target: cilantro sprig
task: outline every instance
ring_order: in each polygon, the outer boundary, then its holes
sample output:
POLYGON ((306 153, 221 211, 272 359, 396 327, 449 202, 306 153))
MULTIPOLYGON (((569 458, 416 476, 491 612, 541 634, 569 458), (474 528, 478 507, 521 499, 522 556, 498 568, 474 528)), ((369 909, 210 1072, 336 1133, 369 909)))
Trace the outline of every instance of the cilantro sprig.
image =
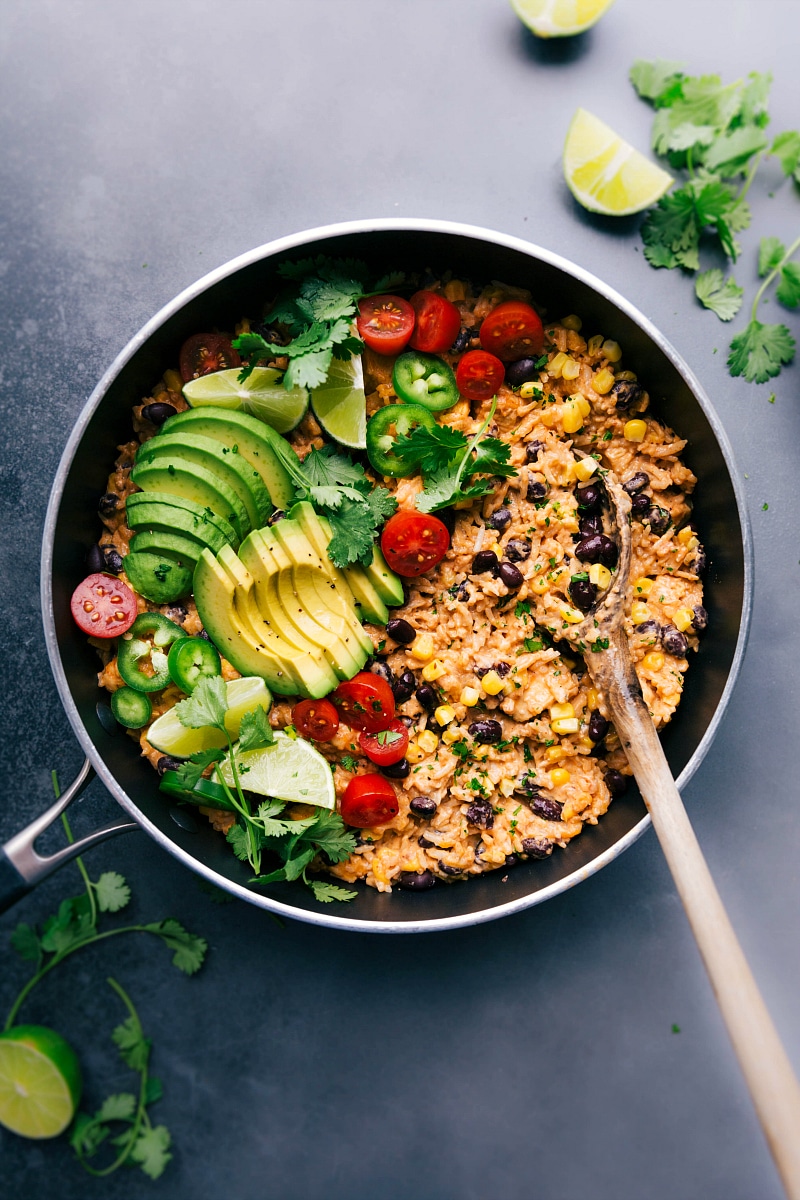
POLYGON ((775 297, 786 307, 794 309, 800 305, 800 266, 790 260, 800 247, 800 237, 787 250, 776 237, 761 239, 759 255, 759 275, 763 280, 752 304, 749 323, 744 330, 736 334, 731 341, 728 366, 732 376, 743 375, 748 382, 762 383, 779 374, 782 365, 788 364, 794 358, 796 343, 788 328, 783 323, 763 324, 757 318, 758 307, 766 290, 778 279, 775 297))

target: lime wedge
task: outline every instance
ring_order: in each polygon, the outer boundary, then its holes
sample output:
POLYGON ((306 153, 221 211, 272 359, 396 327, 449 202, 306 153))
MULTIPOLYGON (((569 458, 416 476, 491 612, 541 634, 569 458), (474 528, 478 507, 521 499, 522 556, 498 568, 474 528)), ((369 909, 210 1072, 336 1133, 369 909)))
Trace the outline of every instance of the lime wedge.
MULTIPOLYGON (((164 713, 150 726, 146 735, 150 745, 174 758, 187 758, 197 751, 223 747, 228 744, 221 731, 213 727, 190 728, 182 725, 173 707, 164 713)), ((260 705, 269 710, 271 703, 271 695, 263 679, 256 677, 244 677, 227 682, 226 687, 229 708, 224 721, 233 741, 238 737, 242 717, 247 712, 253 711, 260 705)))
POLYGON ((366 406, 362 365, 360 355, 344 361, 333 358, 326 381, 312 392, 312 404, 314 412, 322 428, 339 443, 349 448, 362 449, 366 448, 366 406))
POLYGON ((258 418, 281 434, 293 429, 305 415, 308 407, 308 393, 305 388, 297 387, 288 392, 282 385, 283 373, 273 368, 255 367, 249 377, 243 383, 238 380, 240 368, 233 368, 211 373, 189 381, 183 388, 184 397, 193 408, 208 405, 241 410, 258 418))
POLYGON ((533 33, 541 38, 571 36, 582 32, 593 26, 611 5, 614 0, 511 0, 514 11, 533 33))
POLYGON ((606 215, 619 216, 637 213, 655 204, 674 182, 672 176, 627 143, 602 121, 580 107, 574 116, 567 134, 563 154, 564 177, 573 195, 588 210, 606 215))
MULTIPOLYGON (((243 789, 288 802, 300 802, 330 809, 335 808, 335 791, 330 764, 311 743, 299 738, 295 739, 280 731, 276 731, 274 744, 262 749, 246 751, 236 755, 237 769, 241 772, 240 779, 243 789)), ((226 758, 219 769, 225 781, 232 786, 233 778, 230 763, 226 758)))
POLYGON ((67 1042, 55 1031, 39 1026, 26 1025, 13 1027, 0 1035, 0 1124, 22 1137, 39 1139, 55 1137, 65 1130, 73 1118, 81 1093, 81 1072, 77 1056, 67 1042))

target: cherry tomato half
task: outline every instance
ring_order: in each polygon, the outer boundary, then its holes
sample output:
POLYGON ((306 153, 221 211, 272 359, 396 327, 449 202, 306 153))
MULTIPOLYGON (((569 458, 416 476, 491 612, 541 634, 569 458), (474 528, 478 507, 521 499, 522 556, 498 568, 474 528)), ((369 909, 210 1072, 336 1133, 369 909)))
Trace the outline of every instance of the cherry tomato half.
POLYGON ((340 802, 340 814, 344 822, 357 828, 367 828, 388 823, 398 814, 399 806, 396 794, 391 784, 378 774, 357 775, 350 781, 340 802))
POLYGON ((505 368, 500 359, 485 350, 472 350, 464 354, 457 367, 456 378, 458 389, 461 395, 468 400, 482 401, 495 396, 505 377, 505 368))
POLYGON ((353 728, 370 732, 377 732, 386 728, 395 717, 395 703, 392 691, 385 679, 370 672, 359 672, 351 680, 340 683, 330 698, 338 710, 341 717, 353 728))
POLYGON ((378 766, 388 766, 400 761, 405 756, 409 741, 409 736, 407 728, 401 720, 397 719, 389 723, 386 728, 375 733, 361 732, 359 736, 360 747, 365 755, 378 766))
POLYGON ((496 306, 482 322, 479 332, 482 348, 493 353, 504 362, 510 362, 526 357, 537 357, 541 354, 544 342, 543 325, 536 311, 529 305, 520 301, 507 301, 496 306))
POLYGON ((414 329, 415 311, 405 299, 392 295, 379 295, 364 298, 359 301, 357 323, 358 333, 369 348, 378 353, 389 356, 397 355, 405 348, 414 329))
POLYGON ((432 515, 408 511, 399 511, 393 515, 385 525, 381 538, 381 548, 391 568, 404 577, 416 577, 431 569, 444 558, 450 543, 450 536, 446 526, 440 519, 432 515))
POLYGON ((71 598, 71 613, 79 628, 87 634, 100 638, 111 638, 121 635, 129 629, 136 618, 138 609, 136 596, 128 586, 111 575, 97 572, 88 576, 79 584, 71 598))
POLYGON ((183 345, 180 352, 180 373, 185 383, 203 375, 221 370, 241 366, 240 356, 232 346, 230 340, 223 335, 207 333, 192 335, 183 345))
POLYGON ((325 742, 331 740, 338 730, 339 724, 339 718, 335 707, 331 702, 325 699, 306 699, 299 701, 292 709, 292 721, 298 732, 302 737, 316 741, 325 742))
POLYGON ((447 350, 451 347, 461 328, 461 317, 457 308, 443 295, 426 290, 420 290, 410 297, 410 304, 416 315, 416 325, 409 342, 410 348, 426 353, 440 353, 447 350))

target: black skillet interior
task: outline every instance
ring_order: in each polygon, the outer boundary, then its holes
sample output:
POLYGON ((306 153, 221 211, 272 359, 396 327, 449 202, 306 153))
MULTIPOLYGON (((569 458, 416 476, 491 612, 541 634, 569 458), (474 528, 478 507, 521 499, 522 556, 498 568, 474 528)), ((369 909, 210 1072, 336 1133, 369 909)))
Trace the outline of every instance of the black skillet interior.
MULTIPOLYGON (((726 462, 703 410, 676 367, 636 322, 597 290, 554 265, 511 248, 460 233, 414 229, 343 233, 252 263, 209 287, 167 319, 114 377, 90 419, 67 476, 53 534, 53 598, 57 640, 68 685, 82 721, 99 754, 133 806, 186 853, 219 874, 221 887, 227 879, 246 887, 249 873, 199 815, 171 806, 159 791, 154 771, 139 755, 137 743, 122 733, 111 736, 98 719, 97 658, 69 616, 69 595, 85 573, 86 550, 98 536, 97 503, 120 443, 131 438, 130 407, 148 393, 167 366, 176 365, 179 346, 191 333, 215 327, 229 330, 242 314, 257 318, 277 288, 275 268, 279 261, 318 252, 367 260, 376 277, 390 269, 445 271, 480 282, 496 279, 528 288, 554 318, 571 311, 581 315, 587 333, 601 332, 623 345, 625 365, 635 370, 651 394, 653 411, 690 441, 684 458, 698 477, 694 514, 702 541, 710 551, 706 581, 709 630, 690 671, 681 708, 664 735, 665 751, 676 778, 689 762, 718 707, 734 659, 743 609, 745 577, 742 537, 735 496, 726 462)), ((335 914, 363 922, 413 922, 470 917, 535 894, 589 865, 633 830, 646 813, 634 786, 614 803, 605 817, 548 859, 425 892, 383 895, 360 884, 358 898, 335 914)), ((324 909, 301 886, 283 884, 262 891, 313 919, 326 919, 324 909)))

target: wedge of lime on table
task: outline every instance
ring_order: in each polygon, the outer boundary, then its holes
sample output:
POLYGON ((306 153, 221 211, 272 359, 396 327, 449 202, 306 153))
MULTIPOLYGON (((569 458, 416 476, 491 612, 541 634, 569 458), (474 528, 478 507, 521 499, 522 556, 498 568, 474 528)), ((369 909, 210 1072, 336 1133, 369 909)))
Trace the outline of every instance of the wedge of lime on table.
POLYGON ((614 0, 511 0, 512 6, 519 17, 535 35, 542 38, 571 36, 583 32, 595 24, 611 5, 614 0))
MULTIPOLYGON (((261 749, 245 751, 235 756, 241 784, 245 790, 287 802, 298 802, 331 809, 335 808, 335 794, 332 771, 329 763, 311 743, 299 738, 293 738, 282 731, 276 731, 274 744, 261 749)), ((227 758, 220 766, 220 772, 226 783, 233 787, 233 772, 227 758)))
MULTIPOLYGON (((185 727, 180 721, 175 709, 171 708, 155 720, 147 732, 147 739, 152 746, 166 754, 176 758, 187 758, 197 751, 223 747, 228 744, 220 729, 209 726, 196 728, 185 727)), ((243 715, 262 706, 268 711, 271 705, 271 695, 263 679, 256 677, 245 677, 229 681, 226 685, 228 708, 225 718, 225 725, 233 741, 237 738, 243 715)))
POLYGON ((46 1027, 30 1025, 13 1026, 0 1035, 0 1124, 17 1134, 27 1138, 40 1139, 56 1137, 65 1130, 72 1120, 80 1099, 82 1084, 80 1067, 77 1056, 61 1035, 46 1027))
POLYGON ((356 355, 346 360, 333 359, 324 383, 312 391, 311 401, 314 413, 324 431, 345 447, 359 449, 366 448, 366 406, 362 363, 360 356, 356 355))
POLYGON ((591 211, 605 215, 622 216, 637 213, 655 204, 674 182, 672 176, 627 143, 606 124, 587 110, 578 108, 568 130, 563 152, 563 169, 566 182, 572 193, 582 206, 591 211))
POLYGON ((291 431, 300 422, 307 412, 309 399, 307 390, 300 386, 288 391, 282 386, 283 373, 274 368, 256 366, 246 380, 239 382, 240 368, 232 368, 207 374, 188 382, 183 388, 184 397, 193 408, 207 405, 240 410, 258 418, 281 434, 291 431))

